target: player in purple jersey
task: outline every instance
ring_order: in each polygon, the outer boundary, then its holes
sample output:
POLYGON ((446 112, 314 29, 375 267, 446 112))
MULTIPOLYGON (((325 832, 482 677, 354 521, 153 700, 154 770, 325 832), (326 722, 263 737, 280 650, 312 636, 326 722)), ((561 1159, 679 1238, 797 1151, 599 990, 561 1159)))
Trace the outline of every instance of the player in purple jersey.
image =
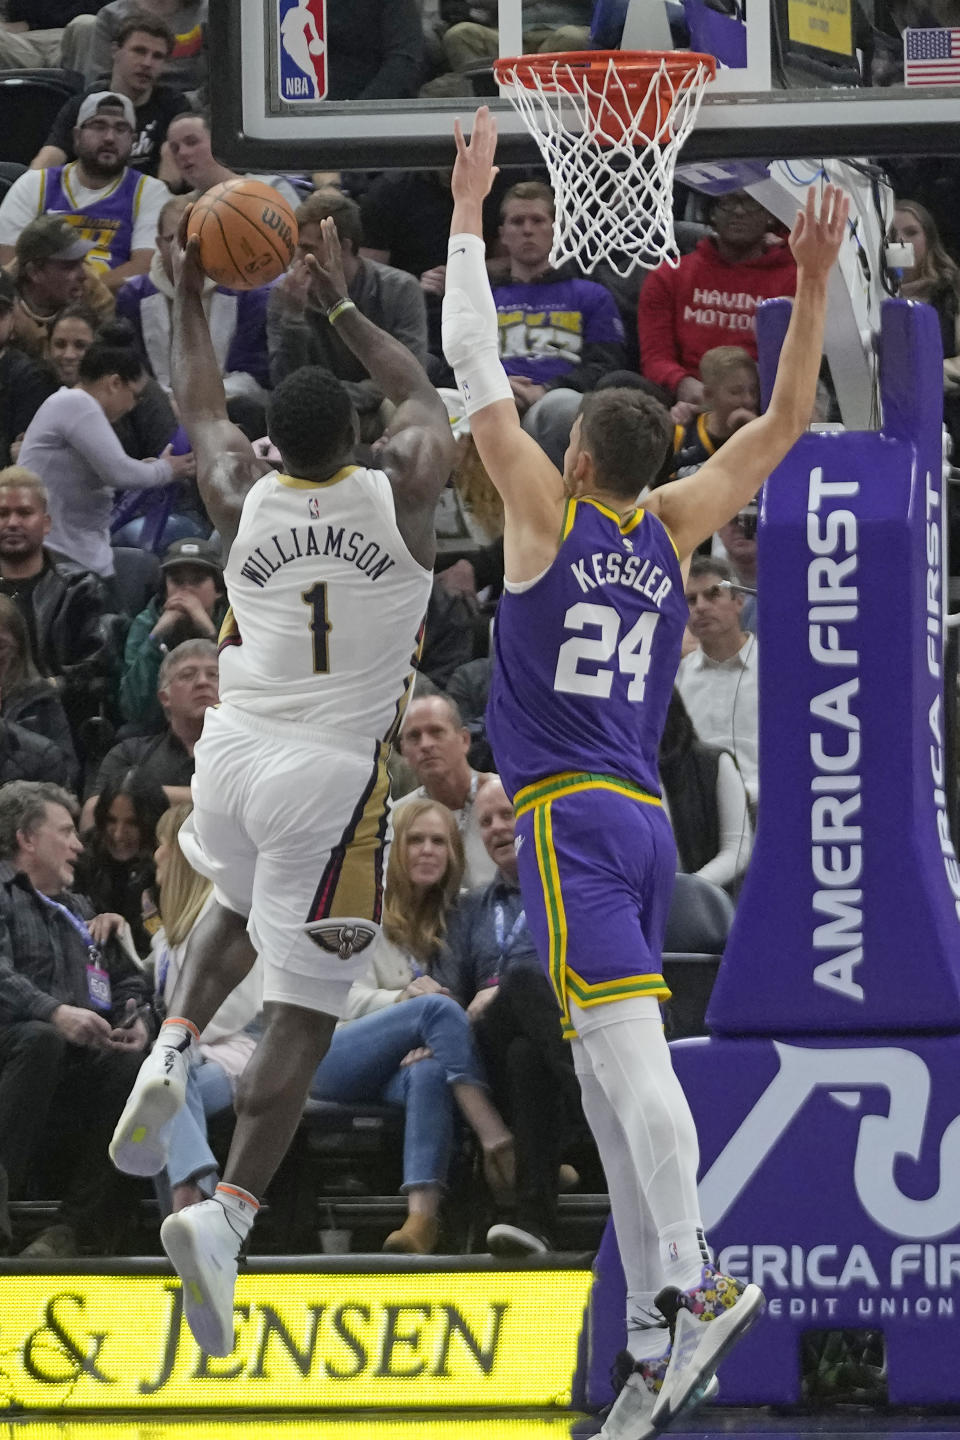
POLYGON ((497 321, 484 263, 481 208, 495 175, 496 125, 485 106, 477 113, 469 146, 457 126, 454 200, 443 315, 444 350, 463 394, 479 454, 505 505, 505 591, 498 614, 488 726, 500 774, 516 806, 518 862, 527 918, 571 1035, 584 1106, 604 1165, 627 1283, 627 1332, 634 1369, 603 1427, 604 1440, 640 1440, 669 1424, 685 1406, 710 1393, 716 1366, 765 1305, 761 1291, 716 1271, 704 1240, 697 1194, 698 1143, 690 1110, 672 1068, 657 1003, 668 995, 658 968, 674 868, 676 847, 658 794, 657 751, 679 656, 686 611, 683 587, 692 551, 741 510, 803 432, 812 414, 821 355, 829 276, 845 231, 849 201, 836 187, 826 186, 818 209, 812 189, 789 237, 799 274, 792 314, 768 411, 735 434, 697 473, 659 488, 638 509, 637 496, 661 465, 672 439, 668 416, 640 392, 615 390, 587 395, 573 428, 562 476, 522 428, 497 348, 497 321))

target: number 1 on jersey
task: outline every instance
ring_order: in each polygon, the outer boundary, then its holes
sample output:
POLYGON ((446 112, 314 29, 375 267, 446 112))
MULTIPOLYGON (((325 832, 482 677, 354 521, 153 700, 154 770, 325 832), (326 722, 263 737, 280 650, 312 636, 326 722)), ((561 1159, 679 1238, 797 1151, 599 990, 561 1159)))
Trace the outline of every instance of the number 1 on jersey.
POLYGON ((318 582, 302 594, 302 602, 311 608, 311 618, 308 627, 312 634, 313 664, 314 673, 320 674, 329 672, 329 659, 328 636, 332 627, 327 617, 327 583, 318 582))

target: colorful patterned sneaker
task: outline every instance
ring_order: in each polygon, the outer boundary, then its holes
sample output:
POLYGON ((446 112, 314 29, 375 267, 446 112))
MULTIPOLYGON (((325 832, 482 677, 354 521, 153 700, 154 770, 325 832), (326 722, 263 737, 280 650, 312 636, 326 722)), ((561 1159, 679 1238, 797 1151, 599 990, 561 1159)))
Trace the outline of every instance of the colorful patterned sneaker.
POLYGON ((686 1292, 669 1286, 656 1297, 656 1306, 670 1322, 673 1337, 669 1364, 650 1419, 656 1429, 666 1428, 699 1392, 707 1399, 707 1385, 724 1356, 746 1332, 765 1307, 763 1292, 754 1284, 745 1284, 716 1270, 712 1265, 704 1265, 699 1285, 686 1292))
MULTIPOLYGON (((645 1440, 663 1428, 653 1420, 654 1405, 661 1391, 668 1368, 671 1351, 669 1345, 663 1356, 656 1359, 634 1362, 627 1352, 620 1352, 614 1372, 627 1369, 626 1379, 600 1430, 598 1440, 645 1440)), ((714 1398, 720 1390, 715 1378, 711 1376, 704 1393, 691 1392, 687 1406, 714 1398)))
POLYGON ((161 1039, 144 1060, 110 1142, 109 1153, 114 1166, 123 1173, 140 1176, 156 1175, 165 1168, 168 1156, 170 1123, 184 1104, 189 1066, 188 1053, 176 1047, 164 1044, 161 1039))

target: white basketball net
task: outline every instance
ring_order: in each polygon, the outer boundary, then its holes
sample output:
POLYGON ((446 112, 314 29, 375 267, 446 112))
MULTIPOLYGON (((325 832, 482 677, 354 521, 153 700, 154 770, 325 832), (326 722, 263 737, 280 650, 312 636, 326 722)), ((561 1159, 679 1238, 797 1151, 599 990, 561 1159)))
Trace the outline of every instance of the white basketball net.
POLYGON ((672 189, 677 156, 695 122, 710 72, 700 60, 686 71, 670 75, 665 58, 652 70, 646 90, 628 89, 611 58, 602 74, 591 76, 563 61, 555 61, 544 76, 525 68, 520 79, 515 67, 499 75, 501 89, 511 100, 539 145, 557 202, 551 265, 574 261, 588 274, 604 259, 617 274, 625 277, 638 265, 652 270, 664 261, 675 267, 679 261, 672 220, 672 189), (649 137, 642 128, 648 103, 656 106, 658 92, 660 124, 649 137))

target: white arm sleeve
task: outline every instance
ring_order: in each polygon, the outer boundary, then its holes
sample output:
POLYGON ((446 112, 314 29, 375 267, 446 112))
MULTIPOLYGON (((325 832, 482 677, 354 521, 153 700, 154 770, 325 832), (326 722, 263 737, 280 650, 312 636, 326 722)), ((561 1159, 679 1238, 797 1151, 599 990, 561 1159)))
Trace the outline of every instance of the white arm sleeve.
POLYGON ((463 396, 468 416, 499 400, 514 398, 511 386, 499 358, 498 318, 486 271, 484 241, 469 232, 450 236, 442 314, 442 340, 445 357, 453 369, 459 390, 463 396))
POLYGON ((734 761, 727 753, 719 755, 717 779, 717 802, 719 825, 719 849, 716 855, 696 873, 720 886, 727 885, 744 872, 752 849, 752 829, 748 811, 746 787, 734 761))

